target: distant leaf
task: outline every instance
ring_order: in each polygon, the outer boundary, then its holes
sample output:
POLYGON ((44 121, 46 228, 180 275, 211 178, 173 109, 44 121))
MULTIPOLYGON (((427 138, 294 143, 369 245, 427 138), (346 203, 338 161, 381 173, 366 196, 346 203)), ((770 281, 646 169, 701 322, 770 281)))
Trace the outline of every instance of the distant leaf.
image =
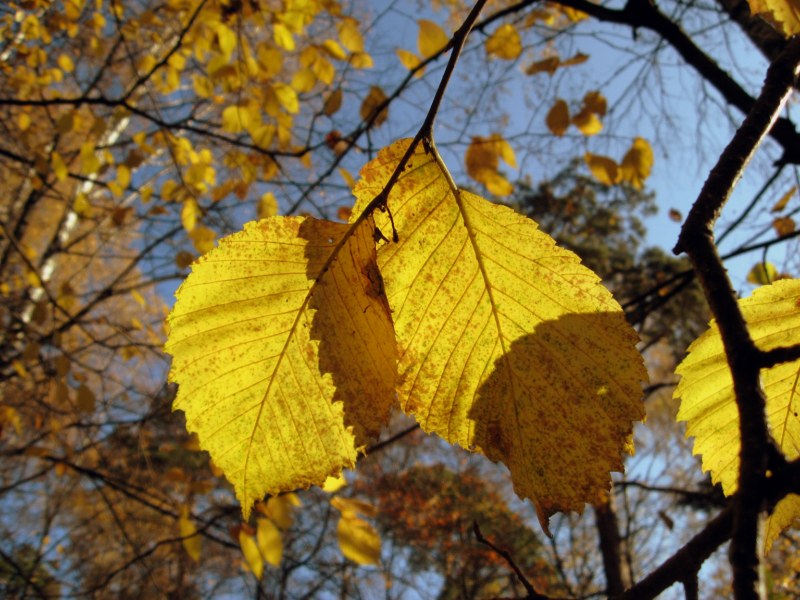
MULTIPOLYGON (((409 70, 414 70, 419 65, 421 61, 419 57, 411 52, 404 49, 399 48, 395 49, 395 53, 403 66, 404 66, 409 70)), ((424 73, 424 70, 421 70, 415 74, 418 77, 424 73)))
POLYGON ((279 210, 278 203, 273 192, 267 192, 261 196, 258 206, 258 219, 264 219, 277 215, 279 210))
POLYGON ((445 47, 450 42, 450 36, 437 24, 429 20, 421 19, 417 21, 419 26, 418 41, 418 49, 423 58, 429 58, 445 47))
POLYGON ((364 52, 364 42, 362 34, 358 26, 358 22, 354 19, 344 19, 338 26, 339 39, 345 48, 352 53, 364 52))
POLYGON ((367 502, 353 498, 346 498, 338 496, 331 500, 331 504, 344 515, 349 515, 354 516, 358 515, 369 516, 375 516, 377 513, 377 509, 371 504, 367 502))
MULTIPOLYGON (((372 86, 367 96, 364 100, 360 108, 360 115, 362 119, 367 120, 373 117, 373 115, 388 98, 379 86, 372 86)), ((379 126, 385 122, 388 117, 388 106, 384 106, 380 111, 375 118, 374 125, 379 126)))
POLYGON ((343 99, 343 93, 341 89, 336 89, 325 100, 322 111, 327 116, 331 116, 337 112, 338 112, 341 107, 343 99))
POLYGON ((780 212, 784 210, 788 202, 793 196, 797 190, 797 186, 792 186, 792 188, 783 195, 776 203, 771 209, 771 213, 780 212))
MULTIPOLYGON (((559 510, 582 510, 585 503, 601 502, 610 488, 610 471, 622 469, 621 453, 629 450, 632 421, 642 419, 641 383, 647 376, 635 346, 637 339, 623 312, 593 272, 582 266, 577 256, 559 247, 532 222, 506 207, 495 205, 468 192, 453 193, 435 159, 418 147, 387 200, 400 241, 379 246, 378 259, 393 314, 399 347, 399 396, 402 410, 415 416, 423 429, 508 466, 518 495, 532 499, 545 529, 550 515, 559 510)), ((356 216, 380 191, 410 143, 404 139, 382 150, 364 169, 356 190, 356 216)), ((392 231, 387 213, 375 213, 377 227, 383 231, 392 231)))
POLYGON ((778 279, 778 272, 775 266, 769 262, 759 262, 752 267, 748 273, 747 277, 747 281, 755 285, 769 285, 778 279))
POLYGON ((800 33, 800 6, 796 0, 748 0, 752 15, 760 15, 770 21, 777 30, 781 32, 787 37, 800 33))
POLYGON ((376 565, 380 564, 381 546, 381 540, 377 531, 367 522, 356 516, 347 516, 343 514, 339 521, 337 528, 338 541, 343 555, 347 558, 360 565, 376 565))
POLYGON ((77 390, 76 401, 77 409, 82 413, 94 413, 96 402, 96 397, 93 391, 89 387, 82 383, 77 390))
POLYGON ((189 515, 188 506, 182 506, 178 523, 180 535, 182 539, 181 543, 188 556, 195 562, 199 562, 201 557, 202 543, 202 538, 197 534, 197 530, 189 515))
POLYGON ((322 487, 323 491, 330 493, 335 493, 349 484, 344 474, 339 475, 341 476, 335 477, 328 477, 322 487))
POLYGON ((257 519, 257 531, 256 538, 258 549, 266 562, 275 567, 279 567, 282 557, 283 547, 283 543, 281 534, 277 527, 268 519, 257 519))
POLYGON ((590 91, 585 94, 582 104, 582 109, 600 116, 604 116, 607 111, 607 99, 598 91, 590 91))
POLYGON ((236 105, 232 105, 225 108, 222 113, 222 128, 226 131, 232 133, 239 133, 246 130, 250 124, 250 113, 243 107, 236 105))
POLYGON ((197 220, 201 213, 200 212, 197 202, 193 199, 188 199, 183 204, 181 212, 181 222, 187 232, 192 232, 195 228, 197 224, 197 220))
POLYGON ((288 493, 269 498, 267 502, 259 504, 259 511, 266 516, 280 528, 287 531, 292 525, 294 521, 294 511, 300 505, 300 501, 296 494, 292 493, 288 493))
POLYGON ((674 222, 680 223, 683 219, 681 212, 676 209, 672 208, 670 208, 668 212, 668 215, 670 219, 674 222))
POLYGON ((58 180, 63 182, 68 178, 69 174, 68 169, 63 159, 59 153, 54 151, 51 155, 51 162, 54 174, 58 180))
POLYGON ((563 136, 569 127, 570 121, 569 109, 567 103, 562 99, 558 99, 548 113, 546 119, 546 123, 550 131, 557 136, 563 136))
POLYGON ((780 217, 773 220, 773 226, 778 236, 785 236, 795 232, 796 228, 796 224, 794 220, 790 217, 780 217))
POLYGON ((337 41, 330 39, 323 41, 322 47, 328 55, 337 60, 345 60, 347 56, 344 50, 337 41))
POLYGON ((189 237, 192 241, 196 250, 200 254, 205 254, 214 249, 216 234, 214 231, 207 227, 202 225, 195 225, 193 229, 189 232, 189 237))
POLYGON ((595 178, 601 183, 608 186, 613 185, 619 182, 620 172, 617 163, 613 160, 605 156, 592 154, 587 152, 584 156, 584 160, 595 178))
POLYGON ((652 149, 649 143, 642 138, 638 137, 634 139, 631 147, 624 156, 621 165, 621 180, 628 183, 636 189, 641 190, 645 180, 649 177, 654 161, 654 157, 652 149))
POLYGON ((232 483, 246 519, 252 503, 266 495, 324 483, 326 478, 354 465, 357 450, 385 424, 394 399, 395 345, 390 314, 375 261, 374 226, 370 218, 348 235, 348 225, 295 217, 275 217, 247 224, 243 231, 221 240, 219 246, 194 263, 192 272, 177 292, 177 301, 169 319, 170 334, 166 348, 173 357, 171 380, 179 384, 174 408, 186 411, 187 429, 198 434, 201 445, 232 483))
POLYGON ((499 165, 501 159, 512 167, 516 167, 516 160, 513 150, 506 140, 498 134, 493 134, 489 137, 473 136, 465 156, 465 163, 468 175, 485 186, 490 193, 500 196, 509 195, 513 190, 513 185, 503 176, 499 172, 499 165))
POLYGON ((242 528, 239 532, 239 541, 242 552, 249 570, 253 573, 257 580, 260 580, 263 574, 264 566, 264 561, 254 536, 247 533, 246 529, 242 528))
POLYGON ((519 34, 513 25, 507 23, 502 25, 486 40, 485 49, 488 56, 495 57, 505 60, 514 60, 519 57, 522 51, 522 44, 519 34))
POLYGON ((542 72, 546 72, 551 75, 555 73, 560 64, 560 60, 558 56, 551 56, 533 63, 524 70, 527 75, 533 75, 542 72))
POLYGON ((589 136, 595 135, 602 131, 603 127, 602 123, 596 114, 584 109, 572 117, 572 122, 584 135, 589 136))
MULTIPOLYGON (((734 395, 732 379, 716 322, 712 321, 709 329, 690 345, 688 355, 675 372, 682 377, 673 395, 681 400, 677 419, 687 423, 686 435, 695 438, 693 453, 702 455, 703 469, 711 472, 713 482, 721 484, 726 495, 733 494, 737 490, 740 444, 738 412, 734 395)), ((766 350, 800 343, 800 312, 797 307, 800 296, 800 279, 778 281, 756 289, 750 297, 738 302, 747 322, 750 334, 759 348, 766 350)), ((766 414, 770 434, 788 460, 796 460, 800 455, 800 395, 797 384, 800 373, 800 360, 761 370, 761 381, 766 397, 766 414)), ((765 553, 785 526, 800 516, 800 497, 790 495, 782 500, 766 522, 765 553)))

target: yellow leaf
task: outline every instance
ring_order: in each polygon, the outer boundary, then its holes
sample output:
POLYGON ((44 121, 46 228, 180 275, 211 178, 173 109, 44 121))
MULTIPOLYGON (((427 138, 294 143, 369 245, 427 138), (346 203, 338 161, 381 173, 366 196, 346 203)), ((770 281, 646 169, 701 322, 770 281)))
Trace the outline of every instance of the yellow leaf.
POLYGON ((753 284, 762 286, 771 284, 779 278, 778 272, 775 266, 769 262, 759 262, 752 267, 747 276, 747 281, 753 284))
POLYGON ((337 477, 328 477, 324 483, 322 487, 323 491, 330 493, 334 493, 338 491, 344 487, 348 485, 347 479, 343 473, 337 477))
POLYGON ((361 515, 368 516, 373 516, 377 515, 377 510, 372 504, 353 498, 345 498, 338 496, 331 499, 331 505, 341 512, 344 517, 348 515, 353 516, 361 515))
POLYGON ((30 127, 31 121, 30 115, 26 111, 19 114, 17 122, 18 126, 21 131, 26 131, 30 127))
POLYGON ((418 49, 423 58, 428 58, 434 55, 445 47, 449 43, 450 38, 438 24, 428 20, 422 19, 418 20, 419 27, 418 40, 418 49))
POLYGON ((317 77, 311 69, 302 69, 294 73, 292 78, 291 87, 296 91, 300 93, 306 93, 312 90, 317 81, 317 77))
POLYGON ((785 193, 771 209, 771 212, 779 212, 783 211, 786 206, 788 202, 797 191, 797 186, 793 186, 790 190, 785 193))
POLYGON ((197 533, 197 529, 189 516, 188 506, 182 506, 178 524, 183 547, 186 552, 194 562, 199 562, 201 557, 202 539, 197 533))
POLYGON ((345 52, 339 44, 339 43, 332 39, 328 39, 323 42, 322 47, 331 57, 337 60, 344 60, 348 57, 345 52))
POLYGON ((222 113, 222 127, 224 130, 235 134, 240 133, 250 126, 250 113, 245 106, 232 105, 225 108, 222 113))
MULTIPOLYGON (((418 67, 421 61, 419 57, 410 51, 399 48, 395 49, 395 53, 402 65, 411 71, 418 67)), ((415 74, 415 76, 420 77, 424 72, 424 68, 415 74)))
POLYGON ((650 175, 654 161, 654 157, 652 149, 649 143, 642 138, 638 137, 634 139, 631 147, 623 158, 621 165, 621 181, 627 182, 636 189, 642 190, 645 179, 650 175))
POLYGON ((217 22, 214 27, 219 47, 224 57, 226 62, 230 61, 231 56, 237 44, 237 38, 235 33, 229 28, 221 22, 217 22))
POLYGON ((493 56, 505 60, 513 60, 519 57, 522 51, 522 44, 519 34, 513 25, 507 23, 502 25, 486 40, 485 49, 488 56, 493 56))
POLYGON ((282 107, 289 113, 294 114, 299 111, 299 102, 296 91, 286 84, 278 82, 278 83, 273 84, 273 89, 282 107))
POLYGON ((373 114, 380 109, 379 113, 374 118, 374 124, 376 127, 385 122, 388 117, 388 106, 380 108, 382 104, 388 100, 388 98, 380 87, 376 86, 372 86, 367 96, 364 100, 360 108, 360 115, 363 120, 367 120, 373 117, 373 114))
MULTIPOLYGON (((690 345, 688 355, 675 372, 682 377, 673 395, 681 401, 677 419, 687 423, 686 435, 695 438, 693 452, 702 455, 702 469, 711 472, 713 482, 721 484, 726 495, 732 495, 737 489, 740 445, 739 420, 730 371, 716 322, 712 321, 709 329, 690 345)), ((797 303, 800 292, 800 279, 787 279, 757 288, 750 297, 740 300, 739 304, 753 340, 762 351, 800 343, 800 314, 797 303)), ((800 372, 800 360, 761 370, 761 383, 766 396, 766 417, 772 437, 789 462, 800 457, 800 447, 797 442, 800 438, 800 394, 796 385, 800 372)), ((787 496, 778 504, 774 513, 767 519, 764 551, 768 550, 782 528, 800 516, 800 499, 796 496, 787 496)))
POLYGON ((265 560, 271 565, 275 567, 279 567, 282 557, 283 546, 281 533, 272 521, 268 519, 257 519, 257 532, 256 537, 258 549, 265 560))
POLYGON ((204 254, 211 251, 214 247, 214 243, 216 238, 216 233, 209 228, 202 225, 195 225, 189 233, 189 237, 192 241, 197 252, 201 254, 204 254))
POLYGON ((287 51, 293 51, 295 48, 295 42, 292 34, 284 24, 280 23, 273 23, 273 34, 275 43, 280 47, 287 51))
POLYGON ((69 56, 65 54, 60 54, 57 60, 58 67, 64 72, 69 73, 74 70, 74 64, 72 60, 69 56))
MULTIPOLYGON (((610 489, 610 470, 622 470, 621 454, 628 449, 633 420, 642 420, 641 383, 648 377, 635 346, 638 339, 619 306, 593 272, 581 265, 578 256, 560 248, 530 220, 509 209, 464 191, 453 193, 433 156, 418 148, 387 199, 400 241, 379 246, 378 259, 393 314, 399 349, 398 394, 402 410, 415 416, 422 428, 472 451, 479 451, 509 467, 517 495, 531 498, 546 529, 548 517, 556 511, 583 510, 584 504, 602 500, 610 489)), ((364 170, 354 193, 357 198, 354 216, 380 192, 410 143, 404 139, 384 149, 364 170)), ((375 212, 376 226, 383 232, 393 231, 387 214, 375 212)))
POLYGON ((121 189, 127 189, 130 184, 131 178, 131 173, 129 168, 126 165, 122 164, 117 166, 117 176, 116 180, 121 189))
POLYGON ((222 239, 219 246, 194 263, 192 272, 177 292, 177 302, 169 318, 170 333, 166 349, 174 357, 170 377, 180 385, 174 407, 186 411, 187 429, 198 434, 201 445, 231 481, 246 518, 254 501, 268 495, 324 483, 326 478, 354 465, 358 450, 385 425, 394 399, 395 343, 390 313, 375 260, 374 224, 369 218, 351 232, 348 225, 298 217, 274 217, 245 225, 244 231, 222 239))
POLYGON ((370 54, 363 52, 356 52, 351 55, 350 59, 350 63, 353 67, 357 69, 366 69, 374 67, 374 62, 370 54))
POLYGON ((294 519, 294 509, 300 505, 300 501, 296 494, 289 493, 269 498, 267 502, 259 504, 259 510, 280 528, 286 530, 292 526, 294 519))
POLYGON ((340 167, 338 171, 341 176, 350 189, 354 189, 356 182, 352 175, 344 168, 340 167))
POLYGON ((498 134, 493 134, 487 138, 478 136, 473 137, 465 156, 465 163, 468 175, 485 186, 490 193, 500 196, 509 195, 513 190, 513 186, 498 172, 500 159, 513 167, 517 166, 513 148, 498 134))
POLYGON ((63 159, 59 153, 53 150, 51 157, 51 162, 54 174, 58 180, 63 182, 68 178, 69 174, 68 169, 63 159))
POLYGON ((239 538, 240 546, 249 570, 253 573, 256 579, 260 580, 263 574, 264 565, 264 561, 254 536, 248 534, 243 527, 239 532, 239 538))
POLYGON ((201 215, 199 207, 196 201, 190 198, 183 203, 181 214, 181 221, 184 228, 187 232, 192 232, 195 228, 197 224, 197 218, 201 215))
POLYGON ((557 136, 563 136, 569 126, 570 122, 569 109, 567 103, 562 99, 558 99, 546 116, 546 123, 550 131, 557 136))
POLYGON ((376 565, 380 564, 381 546, 381 540, 379 534, 369 523, 355 516, 347 516, 343 514, 339 521, 337 528, 337 533, 340 549, 345 557, 360 565, 376 565))
POLYGON ((587 152, 584 156, 584 159, 594 177, 601 183, 608 186, 613 185, 619 182, 620 171, 617 163, 613 160, 605 156, 591 154, 587 152))
POLYGON ((800 33, 800 5, 797 0, 748 0, 753 15, 760 15, 770 21, 776 29, 780 31, 787 37, 800 33))
POLYGON ((602 130, 603 126, 597 115, 584 109, 579 112, 572 118, 572 122, 584 135, 589 136, 595 135, 602 130))
POLYGON ((273 192, 267 192, 261 196, 258 206, 258 219, 262 219, 274 216, 278 214, 278 203, 273 192))
POLYGON ((364 42, 362 34, 358 27, 358 23, 353 19, 346 19, 339 23, 338 30, 339 38, 343 46, 352 53, 359 53, 364 51, 364 42))

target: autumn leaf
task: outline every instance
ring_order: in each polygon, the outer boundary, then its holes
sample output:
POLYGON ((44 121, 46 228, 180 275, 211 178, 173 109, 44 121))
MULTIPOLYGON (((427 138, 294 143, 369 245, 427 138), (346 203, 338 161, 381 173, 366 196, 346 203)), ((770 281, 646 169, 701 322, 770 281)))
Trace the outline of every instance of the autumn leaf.
MULTIPOLYGON (((721 484, 726 495, 733 494, 737 490, 740 449, 739 420, 731 375, 716 322, 712 321, 709 329, 690 345, 688 355, 675 372, 682 377, 674 395, 681 400, 677 420, 687 422, 686 435, 695 438, 693 452, 702 455, 703 470, 711 472, 712 482, 721 484)), ((762 351, 795 344, 800 340, 800 312, 796 309, 800 294, 800 279, 778 281, 756 289, 751 296, 738 302, 753 340, 762 351)), ((761 370, 761 381, 766 397, 766 415, 770 434, 789 461, 800 457, 800 396, 796 385, 800 374, 800 360, 761 370)), ((767 521, 764 550, 768 550, 783 528, 800 516, 800 497, 790 495, 781 501, 767 521)))
MULTIPOLYGON (((557 511, 583 510, 584 503, 604 500, 610 485, 610 470, 622 470, 621 454, 628 449, 633 420, 642 420, 641 383, 647 377, 635 345, 638 339, 618 305, 593 272, 581 265, 577 255, 559 248, 535 223, 506 208, 467 192, 454 193, 435 158, 418 147, 387 199, 400 241, 379 247, 378 258, 394 319, 399 347, 399 396, 402 410, 414 415, 424 429, 472 451, 480 452, 509 466, 516 493, 533 501, 545 530, 549 516, 557 511)), ((355 216, 380 192, 410 143, 404 139, 382 150, 364 169, 356 189, 355 216)), ((392 230, 388 214, 376 213, 376 226, 385 233, 392 230)))
POLYGON ((188 506, 182 506, 178 523, 181 540, 184 549, 191 559, 195 562, 199 562, 201 556, 202 544, 202 539, 198 534, 195 526, 189 515, 188 506))
POLYGON ((368 94, 362 103, 360 110, 360 117, 366 121, 373 118, 374 113, 380 109, 380 111, 374 118, 374 125, 377 127, 384 123, 388 117, 388 106, 381 107, 388 99, 382 89, 378 86, 372 86, 368 94))
POLYGON ((789 201, 797 191, 797 186, 792 186, 775 204, 771 209, 771 213, 780 212, 784 210, 789 201))
POLYGON ((283 548, 283 543, 281 533, 273 522, 268 519, 257 519, 257 527, 256 540, 259 551, 266 562, 275 567, 279 566, 282 558, 283 548))
POLYGON ((761 16, 773 24, 776 29, 781 32, 787 37, 800 33, 800 5, 797 0, 748 0, 752 14, 761 16))
POLYGON ((239 530, 239 543, 248 568, 259 581, 263 574, 264 564, 264 560, 259 549, 259 547, 254 536, 247 532, 247 528, 243 527, 239 530))
POLYGON ((468 175, 485 186, 490 193, 500 196, 509 195, 513 190, 513 185, 503 176, 499 172, 499 166, 501 158, 508 166, 516 167, 516 158, 512 148, 499 134, 493 134, 487 138, 480 136, 473 137, 465 156, 465 162, 468 175))
POLYGON ((649 177, 654 161, 653 151, 649 143, 641 137, 636 137, 630 148, 625 154, 621 163, 621 180, 628 183, 637 190, 641 190, 645 180, 649 177))
POLYGON ((567 104, 564 100, 559 98, 549 111, 546 117, 546 123, 550 131, 557 136, 563 136, 567 130, 570 123, 569 108, 567 104))
POLYGON ((434 55, 445 47, 451 39, 439 25, 429 20, 421 19, 417 21, 419 26, 418 39, 418 49, 423 58, 428 58, 434 55))
POLYGON ((353 467, 358 449, 384 425, 394 398, 395 346, 391 320, 375 258, 372 220, 367 219, 351 233, 348 225, 297 217, 275 217, 247 224, 243 231, 222 239, 219 246, 194 263, 191 273, 177 293, 177 302, 169 318, 170 333, 166 349, 173 357, 171 380, 180 384, 173 408, 185 411, 188 431, 196 432, 202 447, 232 483, 246 519, 253 502, 267 495, 323 483, 329 475, 338 475, 344 467, 353 467))
POLYGON ((605 156, 597 155, 587 152, 584 156, 584 160, 595 178, 601 183, 608 186, 613 185, 619 182, 620 174, 619 167, 614 160, 605 156))
POLYGON ((513 25, 507 23, 502 25, 486 40, 485 49, 488 56, 495 57, 505 60, 513 60, 519 57, 522 51, 522 44, 519 34, 513 25))
POLYGON ((762 286, 771 284, 779 278, 779 275, 776 267, 771 262, 759 262, 752 267, 748 273, 746 278, 749 283, 762 286))

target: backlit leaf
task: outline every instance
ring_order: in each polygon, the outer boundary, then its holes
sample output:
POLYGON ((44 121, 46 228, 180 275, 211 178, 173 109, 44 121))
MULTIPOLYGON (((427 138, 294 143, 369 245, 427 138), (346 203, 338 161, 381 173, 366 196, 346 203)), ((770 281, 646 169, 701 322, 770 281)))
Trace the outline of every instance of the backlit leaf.
POLYGON ((603 127, 602 123, 595 113, 583 110, 572 117, 572 122, 584 135, 589 136, 595 135, 601 131, 603 127))
POLYGON ((278 214, 278 203, 273 192, 267 192, 261 196, 258 206, 258 218, 263 219, 274 216, 278 214))
MULTIPOLYGON (((467 192, 454 193, 434 158, 419 147, 389 196, 388 202, 400 241, 379 246, 378 259, 393 314, 399 347, 399 396, 402 410, 414 415, 424 429, 472 451, 478 451, 508 466, 518 495, 532 499, 545 529, 548 517, 556 511, 582 510, 585 502, 600 502, 609 491, 611 470, 622 470, 621 454, 629 449, 632 421, 642 419, 641 383, 647 377, 635 345, 638 339, 617 303, 590 270, 581 265, 577 255, 559 248, 533 221, 467 192)), ((365 168, 354 192, 358 200, 355 215, 379 193, 409 144, 401 140, 381 151, 365 168)), ((375 212, 376 224, 382 232, 392 232, 387 214, 375 212)))
POLYGON ((245 528, 239 530, 239 543, 247 565, 256 578, 260 580, 263 574, 264 565, 264 561, 254 536, 248 534, 245 528))
POLYGON ((339 38, 343 46, 352 53, 363 52, 364 48, 364 42, 363 37, 358 27, 358 23, 353 19, 346 19, 339 23, 338 30, 339 38))
POLYGON ((368 523, 359 517, 343 514, 339 521, 337 528, 338 541, 343 555, 347 558, 360 565, 376 565, 380 563, 381 547, 381 540, 377 531, 368 523))
MULTIPOLYGON (((688 355, 675 372, 682 376, 674 395, 681 400, 677 419, 687 423, 686 435, 695 438, 693 452, 702 455, 702 469, 711 472, 713 482, 722 484, 725 494, 730 495, 737 490, 740 444, 738 412, 734 395, 732 379, 716 322, 712 321, 709 329, 690 345, 688 355)), ((800 296, 800 279, 778 281, 756 289, 751 296, 738 301, 752 338, 759 348, 766 350, 800 343, 800 312, 797 307, 800 296)), ((800 457, 800 394, 796 385, 800 374, 800 360, 761 370, 761 381, 766 397, 766 413, 769 429, 775 442, 789 461, 800 457)), ((766 524, 765 552, 769 548, 782 528, 800 516, 800 497, 789 495, 780 502, 766 524)))
POLYGON ((628 183, 636 189, 641 190, 645 181, 650 174, 654 161, 654 157, 652 149, 649 143, 644 138, 636 137, 630 148, 624 156, 621 165, 621 180, 628 183))
POLYGON ((490 193, 500 196, 509 195, 513 190, 513 185, 503 176, 499 172, 499 165, 501 159, 512 167, 516 167, 516 159, 513 150, 506 140, 498 134, 493 134, 488 137, 477 136, 473 137, 465 155, 465 163, 468 175, 485 186, 490 193))
POLYGON ((169 318, 170 334, 166 349, 173 357, 171 380, 180 383, 174 408, 186 411, 187 429, 198 434, 199 442, 232 483, 246 518, 254 501, 266 495, 325 483, 325 478, 353 465, 359 448, 385 424, 394 397, 395 343, 390 314, 375 261, 373 224, 369 218, 345 239, 349 225, 296 217, 275 217, 247 224, 243 231, 222 239, 219 246, 193 264, 192 272, 177 292, 177 302, 169 318))
MULTIPOLYGON (((407 50, 399 48, 395 49, 395 53, 402 64, 409 70, 413 70, 419 65, 421 61, 419 57, 413 53, 407 50)), ((421 70, 415 74, 419 78, 425 71, 421 70)))
POLYGON ((800 33, 800 3, 796 0, 748 0, 752 15, 760 15, 772 23, 774 27, 780 31, 787 37, 800 33))
POLYGON ((198 534, 195 526, 189 515, 188 506, 182 506, 178 523, 182 546, 191 559, 195 562, 199 562, 201 556, 202 544, 202 539, 198 534))
POLYGON ((268 519, 257 519, 257 531, 256 538, 258 549, 265 560, 271 565, 275 567, 279 566, 282 558, 283 546, 282 537, 280 532, 273 522, 268 519))
POLYGON ((444 48, 449 43, 450 37, 439 25, 429 20, 421 19, 417 21, 419 26, 418 41, 418 49, 423 58, 429 58, 444 48))
POLYGON ((291 493, 270 497, 267 502, 259 504, 259 511, 266 516, 279 527, 284 530, 290 529, 294 521, 294 510, 300 505, 300 501, 296 494, 291 493))
POLYGON ((783 211, 786 206, 788 202, 797 191, 797 186, 792 186, 792 188, 783 195, 776 203, 771 209, 771 212, 779 212, 783 211))
POLYGON ((331 494, 336 492, 348 485, 348 482, 343 472, 342 474, 337 477, 328 477, 322 487, 323 491, 331 494))
POLYGON ((502 25, 486 40, 485 49, 488 56, 492 56, 506 60, 513 60, 519 57, 522 51, 522 44, 519 34, 513 25, 507 23, 502 25))
POLYGON ((754 265, 747 274, 747 281, 755 285, 769 285, 778 279, 778 272, 775 266, 769 262, 759 262, 754 265))
POLYGON ((557 136, 563 136, 569 126, 570 122, 569 109, 567 103, 562 99, 558 99, 546 116, 546 123, 550 131, 557 136))
POLYGON ((605 156, 592 154, 587 152, 584 156, 584 160, 595 178, 601 183, 605 185, 613 185, 619 182, 619 178, 620 174, 618 165, 615 161, 605 156))

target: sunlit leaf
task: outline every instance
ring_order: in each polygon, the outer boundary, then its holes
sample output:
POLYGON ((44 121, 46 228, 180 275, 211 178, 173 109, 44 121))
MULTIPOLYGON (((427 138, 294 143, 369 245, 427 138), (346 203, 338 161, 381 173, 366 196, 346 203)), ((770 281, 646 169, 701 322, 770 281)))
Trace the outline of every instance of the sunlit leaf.
POLYGON ((444 48, 450 42, 450 36, 437 24, 429 20, 421 19, 417 21, 419 26, 418 41, 418 49, 423 58, 429 58, 444 48))
POLYGON ((755 285, 769 285, 778 279, 778 272, 776 267, 770 262, 759 262, 754 265, 747 274, 747 281, 755 285))
POLYGON ((280 532, 273 522, 268 519, 257 519, 257 531, 256 538, 258 549, 266 562, 275 567, 279 566, 282 558, 283 548, 283 544, 282 537, 280 532))
POLYGON ((186 412, 187 430, 197 433, 201 444, 232 483, 246 518, 254 501, 266 495, 325 483, 325 478, 353 465, 359 448, 385 424, 394 398, 395 344, 390 314, 375 261, 374 226, 369 218, 348 235, 349 225, 296 217, 275 217, 247 224, 244 230, 221 240, 219 246, 193 264, 192 272, 177 292, 177 302, 169 318, 170 334, 166 349, 173 357, 171 380, 180 383, 174 407, 186 412))
MULTIPOLYGON (((637 339, 623 312, 593 272, 581 265, 577 256, 559 247, 528 218, 467 192, 454 193, 433 156, 418 148, 388 198, 399 242, 379 246, 378 258, 395 324, 399 348, 399 396, 402 409, 416 417, 423 429, 509 466, 516 493, 533 501, 545 529, 549 515, 557 511, 582 510, 585 503, 604 499, 610 486, 610 471, 622 469, 622 454, 630 449, 632 421, 642 419, 641 383, 647 376, 635 346, 637 339)), ((365 168, 354 192, 358 199, 354 216, 379 193, 409 144, 401 140, 381 151, 365 168)), ((387 214, 375 213, 377 228, 387 232, 393 230, 387 214)))
POLYGON ((513 150, 506 140, 498 134, 493 134, 488 137, 477 136, 473 137, 465 155, 465 163, 468 175, 485 186, 488 191, 494 195, 503 196, 510 194, 513 190, 513 185, 498 171, 501 159, 511 167, 516 167, 516 160, 513 150))
POLYGON ((201 557, 202 545, 202 538, 198 535, 197 530, 189 514, 188 506, 182 506, 178 523, 179 527, 179 532, 182 539, 181 543, 188 556, 195 562, 199 562, 201 557))
POLYGON ((340 476, 336 477, 328 477, 322 487, 323 491, 331 494, 337 492, 349 484, 343 472, 340 476))
POLYGON ((292 525, 294 521, 294 511, 300 505, 300 501, 296 494, 291 493, 270 497, 267 502, 259 504, 259 511, 266 516, 281 529, 288 530, 292 525))
POLYGON ((624 156, 620 166, 621 176, 621 181, 628 182, 633 188, 641 190, 645 181, 649 176, 654 162, 654 155, 650 145, 644 138, 636 137, 630 148, 624 156))
POLYGON ((359 517, 342 514, 337 527, 337 533, 340 549, 345 557, 360 565, 376 565, 380 563, 381 549, 381 543, 380 534, 368 523, 359 517))
MULTIPOLYGON (((403 66, 404 66, 409 70, 413 70, 418 67, 421 61, 419 57, 413 53, 404 49, 399 48, 395 49, 395 53, 403 66)), ((421 70, 415 74, 418 78, 425 72, 421 70)))
MULTIPOLYGON (((726 495, 733 494, 737 490, 740 446, 739 420, 731 375, 716 322, 712 321, 709 329, 690 345, 688 355, 675 372, 682 377, 674 395, 681 401, 677 419, 687 423, 686 435, 695 438, 693 452, 702 455, 702 469, 711 472, 712 481, 721 484, 726 495)), ((800 296, 800 279, 778 281, 756 289, 750 297, 740 300, 739 304, 754 342, 764 351, 800 343, 800 312, 797 307, 800 296)), ((773 439, 788 460, 796 460, 800 455, 800 396, 797 385, 800 374, 800 361, 792 361, 761 371, 761 383, 766 396, 766 414, 768 426, 773 439)), ((769 548, 782 528, 800 516, 800 497, 789 495, 780 502, 766 524, 765 552, 769 548)))
POLYGON ((603 127, 602 123, 596 114, 584 109, 572 117, 572 122, 584 135, 589 136, 595 135, 602 131, 603 127))
POLYGON ((487 55, 499 58, 505 60, 513 60, 519 57, 522 51, 522 46, 521 39, 517 30, 513 25, 506 23, 497 28, 493 34, 486 40, 485 47, 487 55))
POLYGON ((263 219, 277 215, 279 210, 277 199, 275 197, 273 192, 267 192, 261 196, 258 206, 258 219, 263 219))
POLYGON ((776 29, 780 31, 787 37, 800 33, 800 3, 796 0, 748 0, 752 15, 760 15, 770 21, 776 29))
POLYGON ((264 560, 259 549, 257 542, 253 535, 248 534, 244 527, 239 532, 239 541, 242 552, 249 570, 253 573, 256 579, 260 580, 263 574, 264 566, 264 560))
POLYGON ((592 154, 587 152, 584 156, 584 159, 594 177, 601 183, 605 185, 613 185, 619 182, 620 173, 618 165, 615 161, 605 156, 592 154))

